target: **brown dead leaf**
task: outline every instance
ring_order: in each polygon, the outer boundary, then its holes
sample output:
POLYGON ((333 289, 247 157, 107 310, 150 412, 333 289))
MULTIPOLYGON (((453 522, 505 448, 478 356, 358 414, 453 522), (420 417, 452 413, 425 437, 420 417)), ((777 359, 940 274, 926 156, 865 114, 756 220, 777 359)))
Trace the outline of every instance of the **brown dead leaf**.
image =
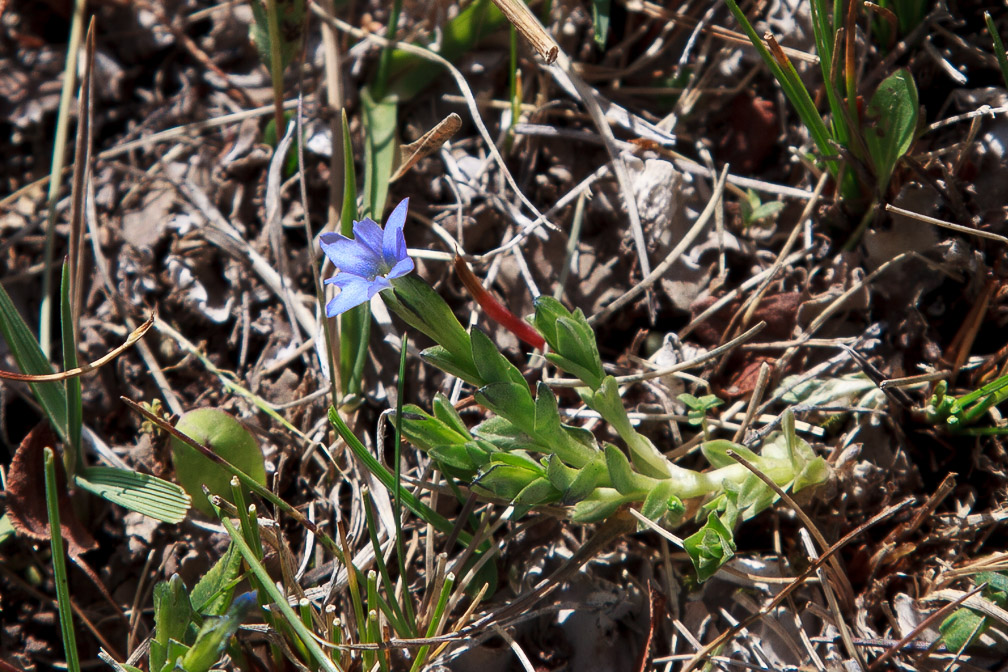
MULTIPOLYGON (((46 541, 50 539, 44 480, 44 449, 49 446, 55 450, 56 437, 47 423, 40 423, 22 441, 11 463, 7 483, 7 506, 12 524, 18 534, 41 541, 46 541)), ((68 545, 68 553, 73 559, 97 547, 97 543, 76 517, 66 490, 66 477, 61 460, 56 460, 58 499, 61 532, 68 545)))

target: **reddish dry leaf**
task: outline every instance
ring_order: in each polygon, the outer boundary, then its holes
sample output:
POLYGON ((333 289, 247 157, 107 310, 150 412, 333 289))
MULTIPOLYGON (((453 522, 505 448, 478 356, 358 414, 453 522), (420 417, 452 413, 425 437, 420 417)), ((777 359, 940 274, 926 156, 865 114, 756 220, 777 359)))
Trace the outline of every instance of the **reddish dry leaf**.
MULTIPOLYGON (((40 423, 24 438, 16 452, 10 467, 7 483, 7 507, 13 527, 21 535, 41 541, 50 540, 44 476, 44 447, 52 447, 55 453, 56 438, 48 424, 40 423)), ((62 535, 67 542, 69 555, 74 558, 97 547, 97 543, 76 516, 66 489, 66 477, 61 460, 57 459, 55 463, 57 472, 58 501, 62 535)))

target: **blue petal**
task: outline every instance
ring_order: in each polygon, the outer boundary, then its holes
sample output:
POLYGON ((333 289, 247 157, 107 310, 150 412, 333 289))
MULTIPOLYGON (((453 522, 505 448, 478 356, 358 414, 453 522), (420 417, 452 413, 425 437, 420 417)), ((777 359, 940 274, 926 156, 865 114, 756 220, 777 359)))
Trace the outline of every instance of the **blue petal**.
POLYGON ((320 236, 320 245, 323 251, 333 264, 342 271, 364 278, 370 277, 378 273, 383 261, 379 254, 365 245, 336 233, 326 233, 320 236))
POLYGON ((407 274, 413 271, 415 267, 414 261, 409 256, 405 256, 402 260, 398 261, 387 275, 388 278, 397 278, 407 274))
MULTIPOLYGON (((362 278, 361 277, 350 273, 338 271, 335 275, 323 281, 326 284, 334 285, 337 287, 343 288, 355 282, 361 282, 362 278)), ((366 277, 363 281, 367 282, 366 277)))
POLYGON ((334 317, 350 309, 366 302, 371 297, 370 287, 370 283, 364 280, 359 280, 356 282, 350 283, 343 287, 339 294, 327 303, 326 312, 327 317, 334 317))
POLYGON ((369 298, 386 289, 390 289, 391 285, 387 278, 378 275, 368 286, 368 296, 369 298))
POLYGON ((382 242, 382 251, 385 262, 390 266, 408 256, 403 232, 410 198, 404 198, 396 207, 386 220, 382 242))
POLYGON ((375 222, 369 218, 364 218, 363 220, 355 221, 353 225, 353 232, 358 244, 364 245, 378 257, 382 255, 382 239, 383 233, 381 227, 375 222))

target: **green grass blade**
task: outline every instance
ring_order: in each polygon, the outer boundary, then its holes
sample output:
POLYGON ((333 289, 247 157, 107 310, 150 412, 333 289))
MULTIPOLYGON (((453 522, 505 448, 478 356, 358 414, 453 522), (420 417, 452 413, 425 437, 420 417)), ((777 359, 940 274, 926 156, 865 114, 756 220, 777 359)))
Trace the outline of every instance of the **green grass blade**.
POLYGON ((379 221, 384 209, 387 198, 389 182, 392 174, 396 148, 395 138, 398 106, 395 97, 391 96, 375 99, 367 87, 360 91, 364 117, 365 133, 363 214, 379 221))
POLYGON ((393 49, 391 44, 396 38, 397 27, 402 7, 402 0, 393 0, 388 22, 386 34, 386 38, 390 43, 383 48, 380 58, 377 72, 374 83, 374 91, 378 99, 384 98, 387 88, 389 75, 389 71, 393 49))
POLYGON ((398 564, 404 587, 403 606, 407 624, 415 624, 416 620, 412 602, 409 595, 408 584, 405 563, 405 551, 401 521, 402 517, 402 491, 401 472, 402 414, 404 395, 406 359, 408 348, 408 334, 404 334, 401 341, 399 371, 397 387, 396 412, 394 422, 394 455, 395 465, 394 476, 395 480, 394 505, 396 544, 398 564))
POLYGON ((84 467, 74 480, 76 486, 125 508, 160 521, 175 524, 185 519, 191 504, 190 498, 180 486, 147 474, 104 466, 84 467))
MULTIPOLYGON (((65 469, 70 478, 84 467, 81 451, 82 411, 82 391, 80 377, 74 376, 65 380, 67 428, 68 434, 63 457, 65 469)), ((62 342, 64 370, 74 369, 78 367, 78 353, 76 335, 70 298, 71 294, 69 264, 64 262, 62 272, 60 297, 62 342)))
POLYGON ((55 231, 56 209, 66 158, 66 148, 69 131, 71 113, 70 108, 76 82, 78 56, 84 32, 86 0, 75 0, 69 35, 54 141, 47 199, 47 216, 42 275, 42 299, 40 311, 40 325, 39 342, 46 359, 51 352, 51 308, 50 304, 55 231))
MULTIPOLYGON (((26 374, 53 374, 53 369, 35 337, 16 309, 5 289, 0 284, 0 329, 21 371, 26 374)), ((29 383, 35 396, 50 422, 62 439, 66 440, 69 435, 67 413, 67 402, 65 389, 61 382, 29 383)))
POLYGON ((1008 60, 1003 42, 989 11, 985 11, 984 18, 991 37, 1000 71, 1006 87, 1008 87, 1008 60))
MULTIPOLYGON (((331 423, 355 455, 382 484, 391 492, 395 492, 395 476, 376 459, 353 433, 334 408, 330 406, 329 417, 331 423)), ((444 534, 452 534, 454 526, 450 521, 434 511, 407 490, 401 492, 403 501, 412 512, 444 534)), ((458 537, 461 543, 468 544, 472 542, 472 536, 465 532, 459 532, 458 537)))
MULTIPOLYGON (((362 391, 362 380, 368 345, 371 321, 369 305, 366 303, 346 311, 340 318, 340 376, 343 394, 360 395, 362 391)), ((352 146, 345 109, 342 116, 343 131, 344 189, 340 226, 342 235, 349 238, 353 236, 353 221, 358 218, 356 180, 352 146)))
MULTIPOLYGON (((831 144, 832 138, 826 126, 818 112, 807 90, 801 82, 789 60, 782 66, 765 45, 734 0, 725 0, 730 10, 773 75, 781 86, 790 102, 809 131, 815 144, 823 155, 831 157, 835 152, 831 144)), ((827 162, 831 173, 835 175, 838 171, 838 163, 834 160, 827 162)))
POLYGON ((245 541, 242 534, 235 528, 228 518, 222 517, 220 522, 231 537, 234 544, 248 565, 253 574, 257 577, 263 589, 269 596, 275 609, 280 613, 308 650, 317 664, 327 672, 341 672, 338 666, 322 649, 310 630, 303 624, 298 616, 289 605, 286 596, 281 594, 266 570, 258 560, 255 554, 245 541))
MULTIPOLYGON (((378 527, 374 515, 374 497, 368 489, 362 495, 371 501, 365 507, 366 528, 375 554, 375 563, 386 594, 390 597, 384 610, 394 630, 401 637, 416 637, 415 629, 406 618, 398 602, 394 599, 395 591, 395 586, 388 571, 378 536, 378 527)), ((369 609, 373 604, 369 602, 369 609)))
MULTIPOLYGON (((437 632, 445 615, 445 609, 455 581, 455 575, 450 572, 446 575, 445 580, 426 633, 427 638, 433 637, 437 632)), ((411 672, 418 672, 424 664, 430 645, 424 645, 418 650, 414 664, 411 669, 411 672)))
POLYGON ((55 463, 55 457, 51 448, 45 447, 44 452, 45 484, 50 533, 50 543, 61 630, 68 672, 80 672, 80 663, 77 650, 73 624, 71 607, 59 513, 55 463))

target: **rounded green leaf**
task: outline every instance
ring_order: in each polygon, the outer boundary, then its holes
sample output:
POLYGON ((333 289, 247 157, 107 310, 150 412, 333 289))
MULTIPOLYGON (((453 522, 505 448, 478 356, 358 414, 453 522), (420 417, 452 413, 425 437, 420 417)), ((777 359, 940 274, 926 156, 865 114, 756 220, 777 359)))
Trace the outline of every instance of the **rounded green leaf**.
MULTIPOLYGON (((203 408, 190 411, 183 415, 175 426, 177 430, 210 449, 218 456, 240 470, 260 484, 266 485, 264 457, 255 438, 239 421, 229 414, 216 408, 203 408)), ((222 466, 179 439, 172 437, 171 446, 177 481, 192 497, 194 506, 208 515, 214 515, 213 509, 203 493, 202 486, 206 485, 210 492, 231 501, 230 472, 222 466)))

